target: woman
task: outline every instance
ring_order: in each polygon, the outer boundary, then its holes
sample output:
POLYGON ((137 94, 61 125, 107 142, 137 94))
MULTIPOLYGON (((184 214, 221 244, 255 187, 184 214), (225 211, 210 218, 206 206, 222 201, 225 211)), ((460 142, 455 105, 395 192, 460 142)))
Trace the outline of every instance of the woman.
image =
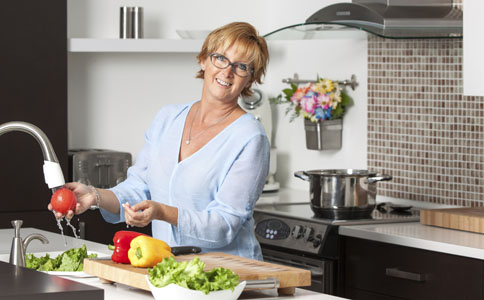
MULTIPOLYGON (((268 57, 267 43, 250 24, 235 22, 214 30, 206 39, 197 58, 201 68, 196 77, 204 79, 201 100, 181 105, 169 105, 161 109, 145 134, 146 143, 137 158, 136 164, 128 170, 128 179, 109 190, 97 189, 78 183, 69 183, 65 186, 75 192, 79 200, 75 211, 78 215, 93 205, 98 206, 105 220, 112 223, 122 222, 139 227, 152 223, 153 237, 166 241, 170 246, 183 245, 200 246, 204 252, 220 251, 254 259, 262 259, 261 250, 254 233, 253 208, 262 191, 269 169, 269 143, 261 124, 251 115, 246 113, 237 103, 239 95, 251 95, 250 88, 253 82, 261 83, 261 78, 265 73, 268 57)), ((69 211, 67 217, 72 217, 74 212, 69 211)))

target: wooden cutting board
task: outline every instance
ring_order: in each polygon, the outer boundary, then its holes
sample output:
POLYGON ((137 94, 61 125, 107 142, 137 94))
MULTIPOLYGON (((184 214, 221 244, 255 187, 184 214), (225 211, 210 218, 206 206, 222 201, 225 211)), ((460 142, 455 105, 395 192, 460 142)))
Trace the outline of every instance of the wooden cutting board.
POLYGON ((484 208, 470 207, 464 208, 449 208, 443 209, 421 210, 420 213, 420 222, 421 224, 437 226, 447 228, 480 233, 484 233, 484 208))
MULTIPOLYGON (((293 295, 296 287, 311 285, 311 275, 309 270, 308 270, 259 261, 219 252, 211 252, 213 253, 196 254, 176 256, 176 261, 186 261, 198 257, 206 264, 205 270, 207 271, 213 268, 220 267, 224 267, 230 269, 238 275, 240 280, 257 280, 273 278, 278 278, 280 286, 278 290, 280 294, 289 295, 293 295)), ((94 275, 105 281, 120 283, 130 286, 146 290, 150 290, 145 278, 148 273, 147 268, 137 268, 127 264, 119 264, 109 260, 84 259, 83 272, 94 275)))

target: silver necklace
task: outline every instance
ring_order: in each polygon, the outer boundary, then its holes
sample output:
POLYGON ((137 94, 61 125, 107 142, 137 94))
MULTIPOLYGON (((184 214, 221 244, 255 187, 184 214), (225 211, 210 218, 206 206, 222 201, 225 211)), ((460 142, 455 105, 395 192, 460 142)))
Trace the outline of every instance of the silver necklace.
POLYGON ((190 126, 188 139, 184 142, 188 145, 190 144, 191 140, 195 139, 200 136, 203 132, 212 127, 220 123, 228 117, 237 107, 238 106, 236 106, 224 116, 222 117, 213 124, 203 129, 199 132, 193 137, 192 138, 191 133, 193 125, 195 119, 198 114, 199 110, 201 104, 199 102, 199 106, 197 106, 197 109, 193 118, 190 126))

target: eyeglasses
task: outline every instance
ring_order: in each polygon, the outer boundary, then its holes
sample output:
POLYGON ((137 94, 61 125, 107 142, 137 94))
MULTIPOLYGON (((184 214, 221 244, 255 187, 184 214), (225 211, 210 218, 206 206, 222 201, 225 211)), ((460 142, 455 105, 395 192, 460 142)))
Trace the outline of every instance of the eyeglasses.
POLYGON ((211 53, 209 56, 211 61, 214 66, 220 69, 224 69, 228 67, 230 65, 236 74, 241 77, 247 77, 252 75, 254 71, 251 67, 244 63, 236 62, 232 63, 229 59, 222 55, 217 53, 211 53))

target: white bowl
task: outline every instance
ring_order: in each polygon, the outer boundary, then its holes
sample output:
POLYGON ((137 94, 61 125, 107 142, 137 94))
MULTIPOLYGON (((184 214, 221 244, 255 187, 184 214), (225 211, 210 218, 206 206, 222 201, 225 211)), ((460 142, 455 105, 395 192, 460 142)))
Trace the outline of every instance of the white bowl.
POLYGON ((205 39, 211 31, 207 30, 176 30, 177 34, 183 39, 205 39))
POLYGON ((231 289, 211 292, 208 294, 203 293, 205 292, 193 290, 182 287, 175 284, 170 284, 162 288, 159 288, 152 285, 149 279, 149 275, 146 275, 146 279, 151 290, 152 294, 156 300, 180 299, 201 300, 236 300, 240 295, 244 289, 246 284, 246 281, 241 282, 235 287, 233 291, 231 289))

